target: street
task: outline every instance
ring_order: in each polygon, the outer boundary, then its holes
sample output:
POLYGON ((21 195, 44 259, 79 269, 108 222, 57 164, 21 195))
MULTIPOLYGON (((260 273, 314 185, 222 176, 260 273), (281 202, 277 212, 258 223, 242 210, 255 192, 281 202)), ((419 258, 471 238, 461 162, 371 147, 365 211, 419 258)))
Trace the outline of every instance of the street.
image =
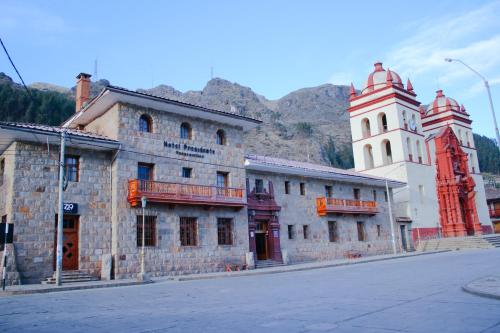
POLYGON ((150 285, 64 292, 45 294, 0 297, 0 332, 249 332, 473 332, 500 332, 500 301, 467 294, 460 289, 462 285, 477 278, 490 275, 500 276, 500 249, 457 251, 377 262, 288 273, 180 282, 164 280, 150 285))

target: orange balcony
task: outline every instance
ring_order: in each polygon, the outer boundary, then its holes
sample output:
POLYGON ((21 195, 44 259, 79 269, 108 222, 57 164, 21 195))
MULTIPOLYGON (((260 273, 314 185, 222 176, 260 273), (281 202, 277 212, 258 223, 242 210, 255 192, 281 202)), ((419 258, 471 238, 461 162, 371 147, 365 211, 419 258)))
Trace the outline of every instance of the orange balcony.
POLYGON ((321 197, 316 199, 317 207, 317 211, 318 215, 323 216, 329 213, 357 214, 364 214, 373 215, 378 213, 376 201, 366 201, 345 199, 329 198, 321 197))
POLYGON ((128 200, 133 207, 137 206, 141 204, 141 197, 145 196, 149 202, 159 203, 178 204, 213 206, 218 206, 241 207, 245 206, 244 195, 243 189, 237 188, 225 188, 212 186, 172 183, 166 182, 142 180, 129 180, 129 187, 128 200))

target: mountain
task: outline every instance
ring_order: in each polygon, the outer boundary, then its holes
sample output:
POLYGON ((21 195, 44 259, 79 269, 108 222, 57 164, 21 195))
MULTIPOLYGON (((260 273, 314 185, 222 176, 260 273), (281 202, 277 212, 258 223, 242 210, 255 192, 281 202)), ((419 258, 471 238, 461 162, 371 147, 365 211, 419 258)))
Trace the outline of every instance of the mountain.
MULTIPOLYGON (((349 118, 347 111, 349 95, 349 87, 326 84, 315 87, 305 88, 292 92, 276 100, 269 100, 263 96, 257 94, 250 88, 220 78, 216 78, 207 82, 203 90, 182 92, 168 85, 162 85, 149 89, 138 89, 138 91, 158 96, 258 118, 264 120, 261 125, 245 134, 246 152, 274 156, 302 161, 306 161, 343 168, 353 167, 349 118)), ((0 73, 0 121, 9 121, 32 122, 53 125, 58 125, 74 113, 74 101, 75 87, 68 89, 44 83, 38 83, 31 86, 29 96, 23 86, 16 83, 4 73, 0 73)), ((474 134, 474 138, 478 151, 479 165, 482 171, 500 174, 500 153, 494 140, 474 134)), ((91 84, 91 95, 95 97, 110 81, 100 80, 91 84)))

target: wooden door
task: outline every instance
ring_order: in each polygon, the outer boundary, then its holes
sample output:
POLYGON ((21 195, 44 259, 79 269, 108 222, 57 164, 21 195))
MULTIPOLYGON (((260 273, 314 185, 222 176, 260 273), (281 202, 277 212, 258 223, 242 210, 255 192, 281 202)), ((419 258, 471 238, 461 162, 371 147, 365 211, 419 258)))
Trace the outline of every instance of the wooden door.
POLYGON ((260 260, 267 260, 268 258, 268 246, 267 242, 268 238, 267 233, 267 229, 268 223, 265 221, 257 221, 256 226, 255 236, 256 242, 256 249, 257 259, 260 260))
MULTIPOLYGON (((78 216, 65 215, 63 218, 63 243, 62 252, 63 250, 62 266, 63 270, 78 270, 79 266, 79 242, 78 231, 79 221, 78 216)), ((56 219, 56 248, 57 250, 57 216, 56 219)))

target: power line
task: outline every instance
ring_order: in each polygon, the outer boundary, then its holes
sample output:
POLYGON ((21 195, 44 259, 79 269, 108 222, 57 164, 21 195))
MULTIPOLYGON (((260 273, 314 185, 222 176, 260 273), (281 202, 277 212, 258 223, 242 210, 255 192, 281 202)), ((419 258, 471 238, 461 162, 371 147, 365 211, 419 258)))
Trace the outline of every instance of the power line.
POLYGON ((0 43, 8 58, 11 64, 21 81, 24 87, 31 98, 33 101, 33 97, 31 93, 25 83, 22 77, 14 63, 7 50, 1 38, 0 39, 0 43))

